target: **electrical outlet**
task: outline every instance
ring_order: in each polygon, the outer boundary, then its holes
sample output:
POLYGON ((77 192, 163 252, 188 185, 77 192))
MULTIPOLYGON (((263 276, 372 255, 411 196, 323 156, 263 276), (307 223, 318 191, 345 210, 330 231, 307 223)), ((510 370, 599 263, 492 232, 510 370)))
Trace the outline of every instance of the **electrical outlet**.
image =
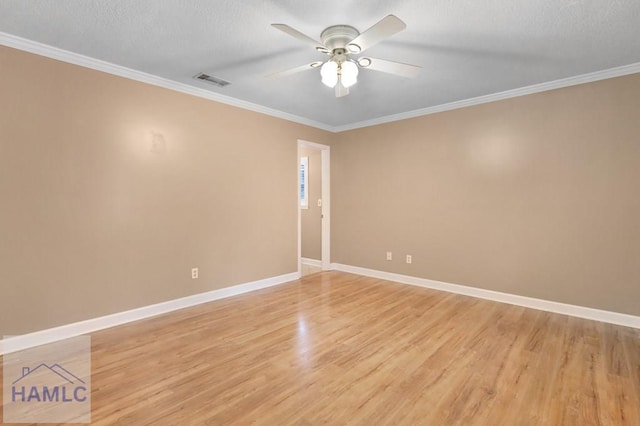
POLYGON ((386 260, 388 261, 392 261, 392 252, 388 251, 386 253, 386 260))
POLYGON ((412 262, 412 256, 410 255, 406 255, 406 262, 407 264, 411 264, 412 262))
POLYGON ((197 279, 199 276, 199 272, 198 268, 192 268, 191 271, 191 278, 193 279, 197 279))

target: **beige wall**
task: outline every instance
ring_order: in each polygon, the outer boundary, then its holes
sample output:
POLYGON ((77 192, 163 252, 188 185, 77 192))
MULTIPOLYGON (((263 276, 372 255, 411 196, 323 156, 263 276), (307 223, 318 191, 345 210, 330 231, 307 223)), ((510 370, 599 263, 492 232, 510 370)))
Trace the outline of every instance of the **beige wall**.
POLYGON ((321 207, 318 207, 317 201, 321 198, 321 151, 307 148, 301 148, 300 153, 301 157, 305 156, 309 158, 309 170, 308 179, 309 191, 308 196, 309 204, 308 209, 301 209, 301 227, 302 245, 301 249, 303 258, 321 260, 321 230, 322 226, 321 219, 321 207))
POLYGON ((10 49, 0 46, 0 335, 30 332, 249 281, 297 271, 297 138, 326 143, 334 135, 301 125, 10 49), (190 268, 200 267, 200 279, 191 281, 190 268))
POLYGON ((640 74, 583 85, 342 133, 332 147, 332 261, 375 269, 590 307, 640 315, 640 74), (384 261, 387 249, 395 253, 393 262, 384 261), (414 256, 411 266, 404 263, 406 253, 414 256))
POLYGON ((640 196, 640 138, 640 74, 338 134, 331 133, 6 48, 0 47, 0 295, 0 334, 16 334, 47 328, 296 270, 296 140, 301 139, 332 145, 332 261, 557 301, 640 315, 640 196), (190 280, 190 267, 200 267, 200 280, 190 280), (393 262, 383 260, 387 249, 394 252, 393 262), (405 254, 413 254, 413 265, 403 264, 405 254))

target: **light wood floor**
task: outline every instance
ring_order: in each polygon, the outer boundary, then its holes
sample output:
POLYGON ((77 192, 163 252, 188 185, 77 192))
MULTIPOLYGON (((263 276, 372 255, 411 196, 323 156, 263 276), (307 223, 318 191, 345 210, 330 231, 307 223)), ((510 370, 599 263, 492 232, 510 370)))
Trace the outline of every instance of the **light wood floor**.
POLYGON ((640 330, 611 325, 336 272, 326 272, 308 276, 299 281, 211 303, 93 334, 92 418, 95 424, 159 425, 237 424, 296 425, 341 424, 387 425, 640 425, 640 330))

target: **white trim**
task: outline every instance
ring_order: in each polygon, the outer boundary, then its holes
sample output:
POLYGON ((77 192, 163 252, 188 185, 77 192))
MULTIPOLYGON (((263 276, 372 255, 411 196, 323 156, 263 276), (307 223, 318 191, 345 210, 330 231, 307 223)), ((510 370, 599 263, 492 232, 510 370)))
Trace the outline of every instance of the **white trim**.
POLYGON ((304 140, 298 140, 298 143, 299 141, 301 147, 318 150, 330 150, 330 146, 322 144, 311 142, 304 140))
MULTIPOLYGON (((321 156, 321 191, 322 203, 321 212, 322 216, 321 229, 321 266, 322 270, 327 270, 331 269, 330 252, 331 233, 330 198, 330 146, 302 140, 298 140, 298 152, 297 157, 300 158, 300 148, 306 148, 316 150, 320 150, 321 156)), ((302 236, 301 213, 299 209, 298 214, 298 264, 301 271, 302 248, 302 236)), ((298 189, 300 185, 299 172, 298 174, 298 189)))
POLYGON ((322 168, 321 185, 322 203, 321 212, 323 217, 321 231, 321 268, 324 270, 329 270, 331 262, 330 260, 331 222, 330 207, 331 203, 330 190, 330 147, 327 146, 321 150, 321 162, 322 168))
POLYGON ((301 236, 302 232, 302 210, 300 207, 301 202, 300 197, 300 191, 301 179, 299 166, 301 154, 301 143, 298 139, 296 146, 296 162, 297 166, 296 175, 296 199, 297 221, 297 272, 302 276, 302 240, 301 236))
POLYGON ((545 311, 614 324, 640 329, 640 316, 636 316, 557 302, 533 298, 472 287, 387 272, 368 269, 360 267, 335 263, 331 265, 333 269, 344 272, 392 281, 400 283, 459 294, 545 311))
POLYGON ((318 268, 322 268, 322 262, 323 261, 314 259, 306 258, 302 257, 301 260, 302 265, 304 265, 318 268))
POLYGON ((335 133, 422 116, 536 93, 628 75, 640 72, 640 62, 580 75, 482 96, 453 102, 339 126, 333 126, 310 119, 231 97, 114 64, 16 36, 11 34, 0 32, 0 44, 54 59, 176 91, 294 122, 335 133))
POLYGON ((65 50, 5 33, 0 32, 0 44, 46 57, 92 69, 133 80, 157 86, 221 103, 294 122, 332 132, 332 127, 320 122, 285 112, 196 87, 111 63, 65 50))
POLYGON ((0 355, 12 353, 32 347, 58 341, 112 327, 148 318, 181 309, 261 289, 286 283, 300 278, 300 273, 296 272, 287 274, 237 285, 155 304, 92 319, 18 336, 14 336, 0 341, 0 355))
POLYGON ((552 81, 477 97, 434 106, 358 122, 339 126, 332 126, 331 131, 338 133, 344 131, 367 127, 422 116, 468 107, 527 95, 593 82, 632 74, 640 72, 640 62, 636 63, 552 81))

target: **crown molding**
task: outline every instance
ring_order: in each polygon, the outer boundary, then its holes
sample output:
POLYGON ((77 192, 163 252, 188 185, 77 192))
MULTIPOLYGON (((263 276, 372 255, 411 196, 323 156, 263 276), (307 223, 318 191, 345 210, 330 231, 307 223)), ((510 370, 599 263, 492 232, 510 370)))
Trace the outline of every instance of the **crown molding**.
POLYGON ((88 68, 129 79, 157 86, 244 109, 328 131, 333 131, 332 126, 313 120, 228 96, 160 77, 147 73, 135 70, 97 59, 16 36, 6 33, 0 32, 0 44, 9 47, 68 63, 88 68))
POLYGON ((397 114, 380 117, 375 119, 367 120, 341 126, 333 126, 332 131, 336 133, 366 127, 443 112, 478 105, 513 98, 562 88, 577 85, 633 74, 640 72, 640 62, 631 64, 599 71, 556 80, 482 96, 434 106, 397 114))
POLYGON ((0 32, 0 44, 39 55, 118 76, 180 92, 236 107, 271 116, 304 125, 335 133, 408 119, 483 104, 552 90, 612 78, 633 74, 640 73, 640 62, 566 78, 458 101, 338 126, 333 126, 293 114, 267 107, 153 75, 37 42, 6 33, 0 32))

